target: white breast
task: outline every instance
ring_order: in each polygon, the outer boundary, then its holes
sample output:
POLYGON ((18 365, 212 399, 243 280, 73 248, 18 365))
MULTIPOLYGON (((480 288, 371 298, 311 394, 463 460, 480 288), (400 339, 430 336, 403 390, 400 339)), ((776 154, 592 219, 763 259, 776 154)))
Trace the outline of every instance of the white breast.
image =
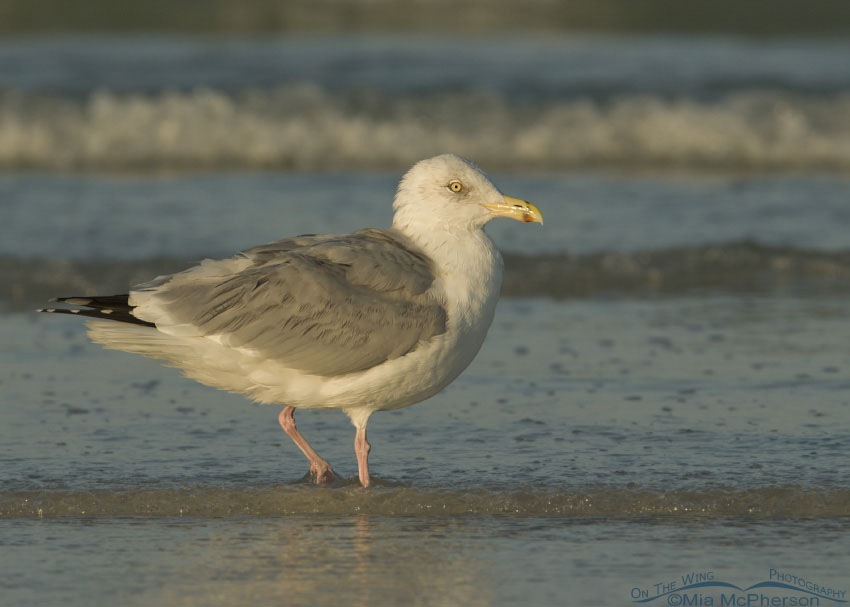
POLYGON ((358 374, 327 380, 321 387, 320 407, 347 408, 364 408, 372 411, 400 408, 414 404, 434 395, 453 380, 468 366, 480 349, 493 318, 501 284, 502 272, 502 258, 491 239, 482 230, 471 234, 467 232, 461 242, 455 242, 437 252, 429 251, 438 269, 438 279, 432 287, 443 301, 447 312, 447 331, 419 347, 409 354, 358 374))

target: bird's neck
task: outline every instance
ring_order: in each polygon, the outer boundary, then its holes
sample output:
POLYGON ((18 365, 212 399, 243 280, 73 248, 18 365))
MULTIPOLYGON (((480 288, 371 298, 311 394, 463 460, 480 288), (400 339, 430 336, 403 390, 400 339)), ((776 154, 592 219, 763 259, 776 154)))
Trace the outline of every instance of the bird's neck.
POLYGON ((450 307, 454 308, 455 314, 473 323, 483 316, 492 316, 501 286, 503 263, 502 257, 495 244, 482 228, 467 230, 449 230, 441 229, 412 233, 408 230, 402 230, 432 261, 437 279, 450 307))
POLYGON ((501 270, 502 258, 495 244, 483 228, 465 229, 444 229, 437 227, 421 230, 412 230, 405 226, 401 227, 394 225, 393 230, 400 232, 432 260, 439 274, 452 273, 469 277, 497 266, 501 270))

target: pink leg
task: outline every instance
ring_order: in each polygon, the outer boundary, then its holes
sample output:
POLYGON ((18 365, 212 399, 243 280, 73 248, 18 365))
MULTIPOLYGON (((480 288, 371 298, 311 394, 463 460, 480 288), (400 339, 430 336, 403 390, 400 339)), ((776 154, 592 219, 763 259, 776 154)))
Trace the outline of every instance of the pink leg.
POLYGON ((291 406, 286 406, 279 415, 279 422, 282 428, 295 443, 308 459, 310 463, 310 472, 315 478, 317 484, 326 484, 331 482, 335 479, 335 475, 329 463, 319 456, 297 429, 294 420, 294 414, 295 408, 291 406))
POLYGON ((368 457, 371 447, 366 438, 366 427, 358 427, 356 432, 355 443, 355 449, 358 465, 359 479, 363 487, 368 487, 370 483, 370 478, 368 468, 368 457))

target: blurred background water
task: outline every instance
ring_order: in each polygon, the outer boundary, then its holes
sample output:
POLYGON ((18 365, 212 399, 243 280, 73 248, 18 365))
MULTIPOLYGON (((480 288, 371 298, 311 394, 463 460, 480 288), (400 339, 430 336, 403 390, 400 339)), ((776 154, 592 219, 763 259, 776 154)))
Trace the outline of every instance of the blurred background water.
MULTIPOLYGON (((850 7, 829 2, 552 2, 453 3, 431 0, 400 8, 386 1, 116 3, 0 0, 0 539, 1 603, 52 605, 402 605, 623 605, 642 597, 658 605, 693 593, 659 597, 654 586, 699 571, 744 588, 768 579, 772 567, 839 590, 850 586, 846 540, 850 517, 850 246, 850 7), (543 229, 499 221, 487 227, 507 257, 503 299, 482 354, 454 384, 423 405, 374 417, 370 427, 376 488, 316 488, 300 481, 307 466, 275 422, 279 411, 192 383, 154 362, 90 345, 79 319, 34 315, 50 296, 113 292, 193 262, 290 235, 389 226, 391 197, 401 173, 416 160, 449 150, 482 165, 505 192, 537 203, 547 219, 543 229)), ((338 472, 354 477, 353 431, 343 415, 303 411, 298 426, 338 472)), ((770 596, 800 597, 799 591, 771 589, 770 596)))

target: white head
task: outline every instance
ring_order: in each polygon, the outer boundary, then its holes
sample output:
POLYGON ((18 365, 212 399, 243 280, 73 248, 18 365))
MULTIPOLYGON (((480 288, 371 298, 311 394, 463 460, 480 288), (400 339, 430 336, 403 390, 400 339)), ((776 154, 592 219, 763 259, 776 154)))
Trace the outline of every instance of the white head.
POLYGON ((532 221, 542 222, 542 215, 534 205, 502 194, 490 181, 482 170, 469 161, 453 154, 445 154, 417 162, 403 177, 398 187, 393 206, 395 212, 393 227, 407 233, 434 230, 443 230, 453 232, 479 230, 494 217, 503 216, 527 222, 532 221))

